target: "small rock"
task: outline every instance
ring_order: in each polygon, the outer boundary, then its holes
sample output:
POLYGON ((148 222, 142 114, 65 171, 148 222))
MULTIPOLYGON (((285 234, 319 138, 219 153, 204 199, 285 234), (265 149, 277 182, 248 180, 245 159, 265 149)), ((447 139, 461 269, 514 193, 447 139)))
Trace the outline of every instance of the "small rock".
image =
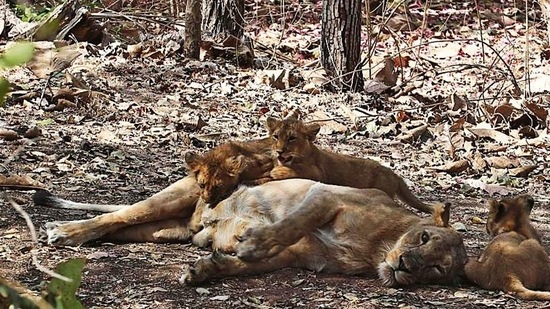
POLYGON ((208 289, 199 287, 200 288, 196 288, 195 291, 200 295, 209 295, 210 293, 210 291, 208 289))

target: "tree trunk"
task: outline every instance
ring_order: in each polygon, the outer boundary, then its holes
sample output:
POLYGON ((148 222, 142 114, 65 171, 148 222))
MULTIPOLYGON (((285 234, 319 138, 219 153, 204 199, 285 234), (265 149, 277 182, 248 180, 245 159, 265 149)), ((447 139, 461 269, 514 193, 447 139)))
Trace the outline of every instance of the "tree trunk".
POLYGON ((364 83, 360 62, 361 0, 326 0, 323 2, 322 25, 321 50, 321 63, 328 74, 335 78, 335 84, 343 90, 360 91, 363 89, 364 83))
POLYGON ((188 0, 187 2, 185 14, 185 25, 184 52, 186 57, 195 59, 199 59, 200 53, 201 31, 201 22, 202 18, 201 13, 201 0, 188 0))
POLYGON ((203 5, 203 14, 204 18, 202 24, 203 33, 207 36, 211 36, 213 38, 220 36, 224 37, 230 35, 234 36, 237 38, 241 38, 243 34, 243 28, 244 0, 204 0, 203 5))

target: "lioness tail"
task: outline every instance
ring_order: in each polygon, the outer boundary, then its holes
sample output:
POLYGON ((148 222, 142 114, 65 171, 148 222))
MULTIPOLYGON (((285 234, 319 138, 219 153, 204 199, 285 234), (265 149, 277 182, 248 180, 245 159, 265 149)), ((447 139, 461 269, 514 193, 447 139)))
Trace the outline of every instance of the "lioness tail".
POLYGON ((397 194, 396 194, 398 198, 408 205, 423 212, 428 213, 432 213, 433 210, 432 207, 424 203, 417 198, 410 190, 406 184, 403 179, 400 179, 399 186, 397 194))
POLYGON ((113 205, 111 204, 107 205, 84 203, 80 203, 62 199, 56 196, 45 190, 37 190, 33 196, 33 201, 36 205, 54 208, 69 209, 86 210, 102 212, 113 212, 124 208, 129 205, 113 205))

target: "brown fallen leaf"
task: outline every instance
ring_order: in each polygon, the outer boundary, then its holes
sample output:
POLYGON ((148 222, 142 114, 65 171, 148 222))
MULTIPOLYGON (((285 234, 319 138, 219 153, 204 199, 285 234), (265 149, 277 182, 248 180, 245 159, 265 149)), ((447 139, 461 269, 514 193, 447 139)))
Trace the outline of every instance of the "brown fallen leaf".
POLYGON ((508 173, 510 176, 519 177, 526 177, 539 166, 535 165, 525 165, 527 166, 523 166, 515 168, 509 170, 508 173))
POLYGON ((489 138, 501 143, 510 143, 512 139, 511 137, 501 132, 488 128, 470 128, 466 129, 468 130, 479 138, 489 138))
POLYGON ((456 174, 464 171, 470 167, 470 161, 466 160, 457 160, 459 161, 450 162, 444 165, 440 166, 429 167, 429 170, 430 169, 438 171, 450 173, 452 174, 456 174))
POLYGON ((17 132, 9 129, 1 129, 0 127, 0 138, 2 138, 8 141, 12 141, 21 138, 17 132))
POLYGON ((397 138, 402 142, 410 143, 417 139, 426 131, 428 127, 429 126, 425 124, 418 127, 402 133, 400 137, 397 138))
POLYGON ((31 178, 30 176, 26 175, 21 176, 15 175, 7 177, 3 175, 0 175, 0 188, 6 189, 27 190, 43 189, 46 187, 41 183, 31 178))
POLYGON ((520 162, 516 159, 511 159, 507 157, 503 156, 492 156, 494 157, 490 157, 486 158, 487 163, 492 167, 499 168, 511 168, 516 167, 520 165, 520 162))

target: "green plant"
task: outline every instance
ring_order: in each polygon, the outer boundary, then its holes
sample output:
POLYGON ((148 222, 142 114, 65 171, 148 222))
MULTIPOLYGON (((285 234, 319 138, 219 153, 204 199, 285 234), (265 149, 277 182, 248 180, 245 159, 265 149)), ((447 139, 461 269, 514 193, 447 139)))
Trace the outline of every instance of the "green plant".
POLYGON ((16 14, 22 21, 26 22, 30 22, 39 21, 47 17, 51 10, 51 8, 43 7, 39 7, 29 6, 25 4, 17 4, 15 8, 16 14))
POLYGON ((75 295, 81 281, 82 270, 86 262, 84 258, 75 258, 59 264, 56 269, 56 273, 61 275, 70 279, 70 281, 65 281, 54 277, 42 293, 43 297, 38 297, 18 294, 17 289, 6 284, 0 283, 0 308, 29 309, 33 309, 37 308, 42 309, 84 309, 84 307, 76 297, 75 295))
MULTIPOLYGON (((29 42, 19 42, 4 52, 0 57, 0 70, 10 68, 21 65, 31 60, 34 54, 34 44, 29 42)), ((4 78, 0 78, 0 107, 3 106, 6 94, 10 91, 10 85, 8 81, 4 78)))

